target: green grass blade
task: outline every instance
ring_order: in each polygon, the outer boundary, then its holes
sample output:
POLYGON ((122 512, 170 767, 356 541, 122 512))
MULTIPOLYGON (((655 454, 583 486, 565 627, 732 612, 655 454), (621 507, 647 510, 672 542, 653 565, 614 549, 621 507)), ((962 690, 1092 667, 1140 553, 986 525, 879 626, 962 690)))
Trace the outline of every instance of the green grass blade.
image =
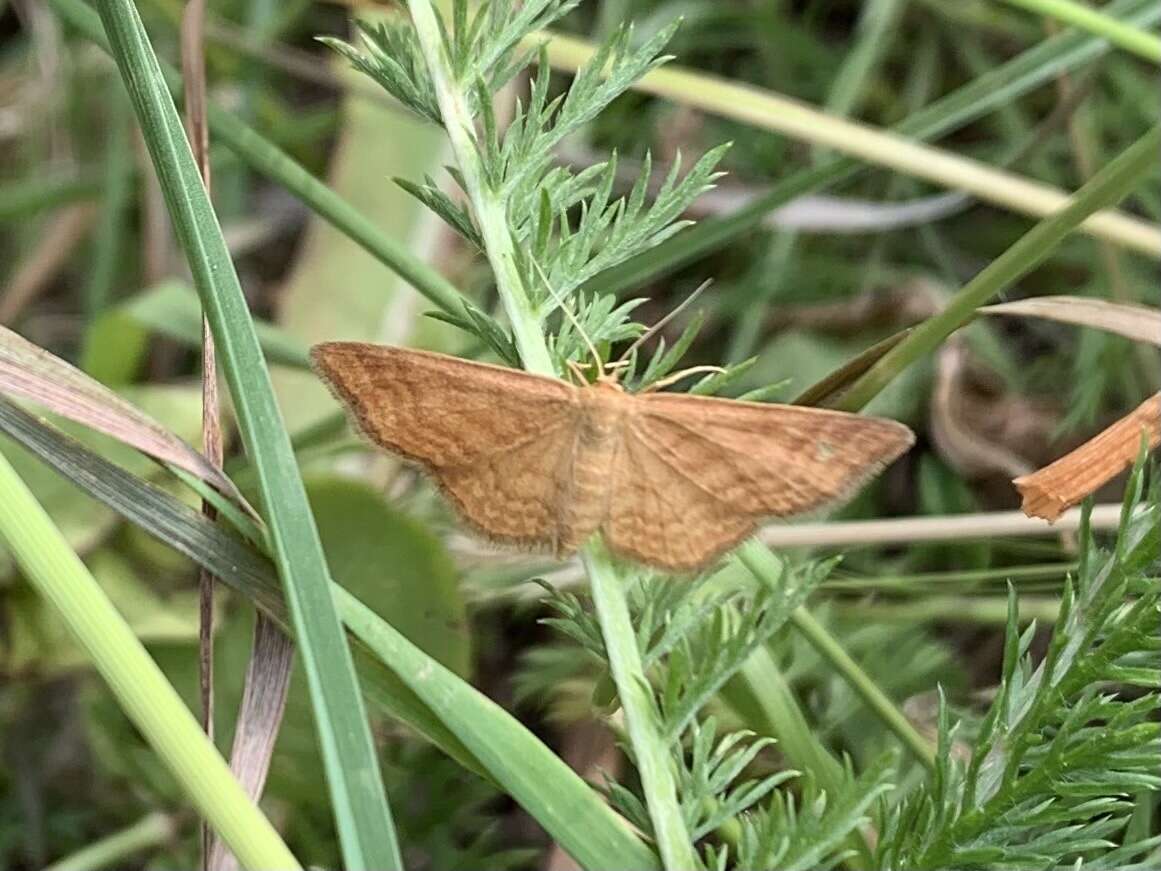
POLYGON ((461 292, 438 272, 414 255, 401 243, 381 232, 372 221, 280 149, 233 115, 211 104, 208 112, 211 134, 236 153, 246 164, 281 184, 296 195, 309 207, 391 269, 442 310, 462 314, 461 292))
POLYGON ((90 324, 108 305, 113 296, 130 223, 126 217, 133 195, 134 158, 131 143, 130 113, 128 104, 115 79, 110 78, 106 140, 104 158, 105 164, 102 201, 94 241, 94 248, 84 292, 86 311, 90 324))
MULTIPOLYGON (((201 310, 196 293, 184 282, 173 280, 162 283, 124 301, 119 308, 124 314, 144 327, 195 348, 201 344, 201 310)), ((255 332, 268 363, 309 370, 309 349, 296 338, 273 324, 254 318, 255 332)))
MULTIPOLYGON (((335 585, 341 617, 361 643, 356 650, 361 682, 369 699, 422 734, 470 770, 491 778, 512 796, 586 868, 657 868, 657 857, 606 804, 595 791, 512 716, 403 638, 397 631, 335 585)), ((0 430, 70 480, 163 543, 195 561, 251 600, 282 628, 289 626, 275 571, 267 559, 170 494, 134 476, 10 404, 0 400, 0 430)))
POLYGON ((23 179, 0 185, 0 221, 16 220, 40 211, 83 200, 90 200, 99 196, 104 186, 99 176, 86 174, 78 176, 23 179))
POLYGON ((1136 183, 1155 167, 1157 151, 1161 144, 1161 125, 1157 125, 1109 163, 1071 198, 1069 205, 1055 215, 1040 222, 953 296, 941 313, 918 326, 880 358, 844 392, 836 407, 848 411, 858 411, 910 364, 931 352, 953 332, 974 318, 976 311, 1002 290, 1043 262, 1062 240, 1092 213, 1119 201, 1131 191, 1136 183))
POLYGON ((348 870, 400 868, 402 863, 367 718, 355 676, 353 663, 331 595, 329 572, 298 469, 246 303, 215 216, 201 181, 168 89, 136 9, 129 0, 101 0, 98 12, 123 77, 164 192, 176 233, 182 243, 213 334, 238 415, 242 439, 255 465, 275 558, 285 590, 311 696, 339 840, 348 870))
MULTIPOLYGON (((459 314, 463 311, 460 291, 437 271, 410 252, 405 245, 382 233, 370 219, 315 177, 287 154, 233 114, 211 104, 207 109, 212 140, 223 144, 252 168, 266 175, 293 193, 314 211, 407 281, 420 293, 443 310, 459 314)), ((56 13, 84 36, 108 51, 108 43, 101 30, 99 18, 82 0, 48 0, 56 13)), ((180 90, 180 74, 165 64, 161 70, 172 92, 180 90)), ((26 208, 30 194, 19 190, 13 192, 11 209, 26 208)))
POLYGON ((5 541, 30 584, 58 610, 112 690, 124 711, 146 737, 193 803, 246 867, 296 869, 299 865, 261 811, 251 802, 185 705, 145 649, 1 452, 0 455, 0 541, 5 541))
POLYGON ((489 771, 505 771, 504 787, 573 858, 589 869, 630 869, 645 871, 659 867, 655 854, 630 832, 628 826, 556 755, 493 702, 442 666, 429 658, 354 598, 339 588, 338 593, 344 617, 352 632, 384 661, 392 663, 400 678, 427 702, 442 720, 460 735, 489 771))
POLYGON ((134 853, 162 848, 179 833, 179 825, 170 815, 154 810, 129 827, 103 838, 68 856, 56 861, 42 871, 91 871, 116 865, 128 861, 134 853))
POLYGON ((1002 0, 1008 3, 1056 20, 1105 39, 1114 45, 1152 62, 1161 64, 1161 39, 1153 34, 1118 20, 1099 10, 1087 7, 1071 0, 1002 0))
MULTIPOLYGON (((890 131, 927 142, 953 131, 1028 92, 1110 51, 1106 41, 1086 33, 1067 32, 1050 38, 908 117, 890 131)), ((595 277, 585 287, 588 292, 615 293, 674 270, 720 248, 757 227, 767 214, 800 196, 842 183, 866 168, 855 159, 836 157, 790 175, 742 208, 727 216, 703 221, 669 239, 648 252, 595 277)), ((1141 27, 1161 21, 1161 6, 1150 0, 1118 0, 1107 7, 1106 13, 1126 23, 1141 27)))

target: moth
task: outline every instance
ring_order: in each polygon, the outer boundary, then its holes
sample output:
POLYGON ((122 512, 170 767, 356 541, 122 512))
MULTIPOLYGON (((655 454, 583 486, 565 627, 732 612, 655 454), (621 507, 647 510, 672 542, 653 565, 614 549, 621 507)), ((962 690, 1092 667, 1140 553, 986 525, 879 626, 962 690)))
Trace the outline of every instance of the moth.
POLYGON ((703 569, 755 531, 763 519, 801 514, 843 501, 914 442, 910 429, 894 421, 828 410, 663 392, 628 393, 612 375, 578 386, 566 381, 426 351, 352 342, 317 344, 310 353, 316 370, 349 409, 365 436, 380 446, 420 465, 431 475, 465 521, 491 539, 567 556, 599 530, 613 554, 674 573, 703 569))

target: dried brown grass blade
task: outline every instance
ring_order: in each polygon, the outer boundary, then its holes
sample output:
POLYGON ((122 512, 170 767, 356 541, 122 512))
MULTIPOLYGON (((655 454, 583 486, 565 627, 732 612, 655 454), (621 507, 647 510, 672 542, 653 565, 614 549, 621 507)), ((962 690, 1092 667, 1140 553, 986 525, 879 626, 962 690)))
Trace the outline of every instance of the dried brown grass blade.
MULTIPOLYGON (((245 679, 243 696, 240 706, 230 757, 230 767, 249 796, 257 802, 263 790, 280 724, 285 710, 294 652, 293 641, 259 610, 256 614, 253 645, 245 679)), ((239 867, 237 860, 220 839, 214 838, 207 863, 210 871, 236 871, 239 867)))
POLYGON ((1012 481, 1023 497, 1022 509, 1026 515, 1054 521, 1066 509, 1077 504, 1100 487, 1132 465, 1138 454, 1143 435, 1151 451, 1161 443, 1161 391, 1148 399, 1132 412, 1075 450, 1047 466, 1031 474, 1016 478, 1012 481))
POLYGON ((990 315, 1007 315, 1030 316, 1081 326, 1091 327, 1120 335, 1133 340, 1161 346, 1161 310, 1145 306, 1074 296, 1047 296, 982 307, 977 311, 990 315))
MULTIPOLYGON (((207 192, 211 190, 211 171, 209 151, 204 43, 206 0, 189 0, 181 20, 181 54, 185 103, 185 124, 194 159, 207 192)), ((213 654, 214 576, 203 568, 199 573, 199 686, 202 728, 212 743, 214 737, 213 654)), ((203 356, 202 391, 203 421, 202 427, 203 449, 209 462, 218 468, 222 467, 224 457, 214 342, 209 325, 203 318, 202 340, 203 356)), ((212 867, 211 855, 216 839, 207 822, 201 822, 202 869, 209 871, 212 867)), ((216 517, 215 508, 203 500, 202 511, 210 520, 216 517)))
POLYGON ((199 453, 160 424, 112 391, 71 365, 0 325, 0 393, 26 399, 59 415, 94 429, 203 480, 247 510, 254 517, 258 516, 229 478, 199 453))

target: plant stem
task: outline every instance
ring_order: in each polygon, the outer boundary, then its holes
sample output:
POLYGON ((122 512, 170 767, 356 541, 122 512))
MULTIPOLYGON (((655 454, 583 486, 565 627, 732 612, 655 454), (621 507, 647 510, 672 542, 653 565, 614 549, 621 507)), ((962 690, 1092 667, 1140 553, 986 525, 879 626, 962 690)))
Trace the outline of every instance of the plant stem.
POLYGON ((935 757, 934 748, 925 740, 891 701, 830 634, 805 608, 799 607, 791 616, 791 621, 795 627, 811 644, 843 677, 851 687, 897 736, 919 761, 930 770, 934 770, 935 757))
POLYGON ((1111 17, 1098 10, 1087 7, 1071 0, 1002 0, 1008 3, 1059 21, 1105 39, 1114 45, 1152 62, 1161 64, 1161 38, 1111 17))
POLYGON ((465 101, 463 91, 454 78, 434 9, 427 0, 408 4, 416 33, 426 59, 436 92, 442 118, 485 244, 485 252, 493 271, 500 296, 513 331, 522 362, 528 371, 549 376, 556 374, 543 337, 539 320, 534 311, 516 267, 514 247, 507 219, 506 203, 490 190, 483 177, 473 120, 465 101))
MULTIPOLYGON (((790 621, 823 658, 833 666, 863 700, 883 721, 918 759, 930 769, 934 768, 934 748, 920 735, 892 702, 820 623, 816 621, 805 608, 800 606, 791 614, 790 621)), ((772 582, 768 564, 771 558, 768 550, 755 539, 750 538, 739 547, 736 555, 758 581, 767 585, 772 582)))
MULTIPOLYGON (((837 606, 839 613, 845 613, 864 621, 897 621, 908 624, 930 621, 1005 625, 1008 619, 1008 602, 1006 597, 998 596, 977 597, 957 596, 934 596, 912 601, 895 601, 861 602, 855 606, 849 606, 841 603, 837 606)), ((1059 615, 1059 597, 1021 596, 1019 619, 1024 624, 1032 620, 1048 625, 1055 623, 1059 615)))
POLYGON ((246 795, 175 690, 45 512, 5 457, 0 453, 0 539, 5 541, 30 584, 59 612, 117 698, 121 706, 174 775, 186 794, 246 867, 292 869, 301 867, 264 815, 246 795))
MULTIPOLYGON (((594 602, 626 722, 656 840, 664 866, 672 871, 688 871, 699 866, 677 797, 676 786, 669 764, 669 748, 662 736, 642 664, 623 586, 602 546, 591 542, 581 555, 590 573, 594 602)), ((439 107, 471 205, 485 243, 485 252, 494 273, 497 289, 512 328, 523 365, 530 372, 555 377, 556 373, 541 327, 517 269, 505 202, 486 184, 481 167, 475 127, 465 101, 462 84, 455 80, 436 15, 429 0, 411 0, 408 8, 433 81, 439 107)))
POLYGON ((163 845, 174 836, 176 827, 174 820, 170 815, 160 812, 152 812, 130 826, 91 844, 47 866, 43 871, 91 871, 112 866, 124 865, 126 859, 136 853, 163 845))
POLYGON ((613 678, 616 685, 637 767, 664 867, 673 871, 688 871, 699 866, 679 807, 668 747, 662 739, 650 685, 646 680, 623 586, 602 544, 595 541, 587 546, 582 556, 590 579, 592 594, 613 678))
POLYGON ((84 174, 77 176, 40 177, 10 181, 0 186, 0 221, 17 220, 34 213, 78 201, 97 199, 103 190, 102 178, 96 174, 84 174))

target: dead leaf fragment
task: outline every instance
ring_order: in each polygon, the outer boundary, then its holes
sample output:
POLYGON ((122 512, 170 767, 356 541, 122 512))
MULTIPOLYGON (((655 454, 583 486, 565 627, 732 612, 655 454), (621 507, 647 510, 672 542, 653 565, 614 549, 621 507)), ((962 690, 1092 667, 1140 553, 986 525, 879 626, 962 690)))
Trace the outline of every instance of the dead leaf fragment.
POLYGON ((977 312, 990 315, 1014 315, 1035 317, 1107 331, 1135 341, 1161 346, 1161 311, 1147 306, 1072 296, 1047 296, 982 307, 977 312))
POLYGON ((1026 515, 1053 521, 1066 509, 1077 504, 1131 465, 1137 457, 1143 433, 1151 450, 1161 444, 1161 391, 1144 402, 1136 409, 1075 450, 1045 467, 1031 474, 1015 478, 1013 482, 1023 498, 1022 509, 1026 515))
POLYGON ((1004 443, 1000 433, 987 427, 985 422, 1005 419, 994 412, 1010 397, 1002 395, 985 398, 973 390, 968 371, 968 349, 961 337, 953 336, 940 350, 937 357, 936 382, 931 404, 931 433, 940 454, 958 473, 969 478, 980 478, 998 473, 1006 477, 1026 475, 1036 467, 1004 443))
POLYGON ((71 365, 12 331, 0 326, 0 394, 22 398, 133 447, 145 454, 191 474, 206 482, 257 518, 256 513, 225 474, 168 429, 114 392, 71 365))

